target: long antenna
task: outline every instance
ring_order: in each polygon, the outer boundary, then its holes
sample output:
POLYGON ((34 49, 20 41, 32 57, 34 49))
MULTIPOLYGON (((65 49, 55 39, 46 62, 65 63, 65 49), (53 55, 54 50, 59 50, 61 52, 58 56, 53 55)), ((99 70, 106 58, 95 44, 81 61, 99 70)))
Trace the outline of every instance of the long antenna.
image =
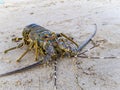
POLYGON ((93 34, 89 37, 87 38, 89 39, 87 39, 78 47, 77 51, 80 52, 91 40, 95 35, 97 30, 97 26, 98 25, 94 24, 95 26, 95 30, 93 34))
POLYGON ((43 63, 42 61, 37 61, 39 62, 36 62, 28 66, 14 70, 10 71, 6 73, 0 74, 0 77, 10 75, 14 73, 16 73, 21 72, 21 71, 30 69, 43 63))

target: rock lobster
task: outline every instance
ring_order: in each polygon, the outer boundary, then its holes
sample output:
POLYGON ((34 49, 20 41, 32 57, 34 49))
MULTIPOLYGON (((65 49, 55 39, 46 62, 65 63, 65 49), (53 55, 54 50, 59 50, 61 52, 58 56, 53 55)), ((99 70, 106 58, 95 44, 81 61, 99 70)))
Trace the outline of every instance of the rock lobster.
POLYGON ((56 33, 49 30, 39 25, 35 24, 29 24, 31 25, 27 25, 24 29, 22 33, 23 38, 19 38, 17 37, 12 39, 12 41, 13 41, 17 42, 22 40, 22 44, 21 42, 18 46, 14 47, 11 48, 4 51, 4 53, 8 53, 7 52, 15 49, 20 48, 25 45, 29 46, 28 47, 26 51, 17 59, 17 63, 18 62, 30 51, 34 49, 35 51, 35 60, 39 60, 38 61, 28 66, 18 69, 2 74, 0 74, 0 76, 5 76, 11 74, 27 69, 31 68, 36 65, 41 64, 52 61, 53 60, 55 60, 62 57, 74 57, 89 43, 96 33, 97 27, 95 23, 96 28, 93 34, 89 37, 80 45, 78 45, 75 41, 74 42, 72 37, 69 37, 62 33, 56 33), (39 58, 40 56, 40 60, 39 58))

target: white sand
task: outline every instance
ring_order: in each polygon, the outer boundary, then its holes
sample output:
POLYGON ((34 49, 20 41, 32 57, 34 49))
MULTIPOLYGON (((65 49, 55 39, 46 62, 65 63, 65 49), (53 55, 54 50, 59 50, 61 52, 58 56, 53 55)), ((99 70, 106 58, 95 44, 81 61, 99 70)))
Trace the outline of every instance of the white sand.
MULTIPOLYGON (((30 64, 34 62, 33 52, 28 53, 22 60, 19 64, 14 61, 25 51, 26 47, 12 51, 7 54, 2 53, 4 50, 16 45, 17 44, 11 41, 14 35, 21 37, 21 33, 23 28, 27 25, 32 23, 36 23, 49 29, 49 30, 57 32, 57 33, 62 32, 71 36, 80 44, 94 31, 94 26, 92 25, 96 22, 98 29, 97 33, 93 40, 96 41, 103 40, 100 46, 86 53, 89 56, 120 56, 120 1, 118 0, 61 0, 4 0, 4 4, 0 4, 0 73, 2 73, 30 64)), ((120 59, 94 59, 70 58, 66 58, 58 61, 57 69, 58 67, 57 74, 57 84, 58 90, 116 90, 120 90, 120 59)), ((53 90, 54 86, 54 79, 53 75, 54 71, 53 66, 47 66, 43 67, 40 66, 18 74, 14 74, 9 76, 3 77, 0 78, 0 90, 53 90)), ((91 47, 92 45, 90 42, 86 49, 91 47)))

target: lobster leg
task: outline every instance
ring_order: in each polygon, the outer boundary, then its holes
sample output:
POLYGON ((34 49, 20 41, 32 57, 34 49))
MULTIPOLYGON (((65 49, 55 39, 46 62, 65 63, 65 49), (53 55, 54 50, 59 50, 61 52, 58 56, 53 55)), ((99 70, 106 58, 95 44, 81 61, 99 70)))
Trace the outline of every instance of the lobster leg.
POLYGON ((13 37, 12 41, 17 42, 18 42, 24 38, 16 38, 18 37, 14 38, 13 37))
POLYGON ((4 53, 8 53, 6 52, 19 48, 23 46, 23 43, 19 44, 18 46, 14 47, 11 48, 4 51, 4 53))
POLYGON ((21 57, 17 59, 17 63, 18 62, 29 52, 32 48, 34 44, 34 42, 31 42, 29 48, 20 56, 21 57))
POLYGON ((35 59, 37 62, 38 58, 38 54, 39 56, 38 49, 38 43, 36 39, 35 44, 35 59))
POLYGON ((70 38, 65 35, 66 34, 60 33, 60 35, 64 37, 70 41, 73 42, 78 48, 78 44, 75 42, 70 38))

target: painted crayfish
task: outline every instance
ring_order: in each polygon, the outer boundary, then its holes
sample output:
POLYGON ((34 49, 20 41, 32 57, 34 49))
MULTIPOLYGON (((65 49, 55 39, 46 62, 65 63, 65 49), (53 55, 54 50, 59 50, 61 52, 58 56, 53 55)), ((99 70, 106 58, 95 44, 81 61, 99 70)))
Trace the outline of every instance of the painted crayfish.
POLYGON ((10 48, 10 49, 3 51, 6 53, 11 50, 13 50, 21 47, 25 45, 28 45, 28 47, 26 51, 20 56, 21 57, 17 59, 17 62, 19 62, 27 53, 28 52, 32 50, 33 48, 35 51, 35 60, 38 60, 40 55, 40 57, 41 57, 43 61, 48 61, 62 57, 67 56, 71 57, 75 55, 76 55, 78 46, 73 40, 73 38, 69 37, 68 38, 65 34, 61 33, 57 34, 51 31, 50 31, 47 29, 36 24, 31 24, 27 26, 26 26, 23 31, 22 34, 23 37, 21 38, 17 38, 11 39, 16 42, 17 42, 21 40, 23 40, 23 42, 18 45, 18 46, 10 48))
MULTIPOLYGON (((32 64, 18 69, 1 74, 0 73, 0 77, 8 75, 19 72, 24 70, 29 69, 40 64, 40 65, 51 61, 52 60, 54 60, 55 72, 55 87, 56 85, 56 67, 57 61, 55 61, 59 58, 66 57, 64 56, 71 57, 75 57, 73 56, 82 57, 78 55, 81 55, 80 51, 89 43, 96 33, 97 27, 95 23, 96 28, 93 34, 88 38, 80 45, 73 41, 73 38, 69 37, 62 33, 59 33, 57 34, 45 28, 35 24, 31 24, 27 26, 26 26, 23 31, 22 34, 23 37, 21 38, 16 38, 18 37, 11 39, 16 42, 22 40, 22 43, 21 43, 17 46, 4 51, 4 53, 8 53, 7 52, 15 49, 20 48, 25 45, 29 46, 28 47, 26 51, 17 59, 17 62, 19 62, 29 51, 34 50, 35 52, 35 60, 39 60, 38 61, 32 64)), ((83 53, 86 52, 85 50, 83 53)))

